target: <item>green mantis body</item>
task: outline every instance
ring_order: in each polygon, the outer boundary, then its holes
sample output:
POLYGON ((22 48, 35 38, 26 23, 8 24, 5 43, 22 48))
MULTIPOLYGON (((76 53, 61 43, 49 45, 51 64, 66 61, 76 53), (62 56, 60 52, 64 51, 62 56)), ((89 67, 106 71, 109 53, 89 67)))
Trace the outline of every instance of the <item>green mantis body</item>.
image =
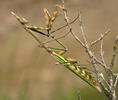
MULTIPOLYGON (((67 50, 65 46, 59 41, 55 39, 55 41, 59 43, 64 49, 61 48, 49 47, 46 48, 50 50, 51 57, 52 56, 57 60, 59 64, 61 64, 71 71, 79 77, 84 81, 90 85, 91 86, 95 88, 99 91, 101 91, 101 88, 100 90, 99 86, 97 82, 89 71, 88 71, 83 67, 78 65, 77 60, 73 59, 69 57, 62 56, 62 54, 64 54, 67 50), (57 50, 61 50, 61 52, 59 52, 59 54, 53 51, 52 49, 57 50)), ((31 26, 29 26, 29 30, 30 28, 31 27, 33 29, 39 29, 39 28, 35 26, 36 27, 31 26)))
MULTIPOLYGON (((65 46, 60 42, 56 39, 52 37, 55 41, 61 45, 64 49, 57 48, 53 47, 45 47, 47 46, 43 45, 43 48, 52 56, 57 60, 59 64, 61 64, 65 67, 71 71, 76 75, 82 79, 84 81, 94 88, 98 90, 100 93, 101 91, 101 90, 98 84, 98 83, 89 71, 88 72, 85 68, 78 65, 77 61, 71 58, 62 56, 62 54, 64 54, 67 50, 65 46), (61 50, 61 52, 57 53, 53 50, 61 50)), ((57 15, 57 7, 54 14, 54 18, 53 16, 52 19, 50 17, 50 16, 47 10, 45 8, 45 14, 47 22, 47 26, 46 28, 34 26, 29 26, 25 25, 28 23, 23 23, 22 19, 23 21, 23 19, 18 16, 14 13, 12 11, 12 13, 17 19, 24 27, 25 30, 36 39, 39 43, 40 45, 41 43, 40 39, 39 41, 38 38, 31 32, 34 31, 41 34, 46 36, 48 37, 50 36, 49 31, 50 29, 51 31, 52 23, 55 19, 57 15), (47 34, 40 31, 42 30, 47 30, 48 33, 47 34), (51 20, 52 20, 52 22, 50 21, 51 20)), ((59 6, 59 7, 63 9, 63 7, 59 6)))
POLYGON ((101 92, 101 89, 99 87, 97 82, 91 74, 91 73, 86 70, 82 67, 76 64, 78 63, 76 61, 72 62, 74 61, 71 62, 67 60, 69 59, 64 59, 66 58, 54 52, 52 52, 52 56, 61 64, 71 71, 79 77, 84 81, 90 85, 91 86, 95 88, 100 92, 101 92))

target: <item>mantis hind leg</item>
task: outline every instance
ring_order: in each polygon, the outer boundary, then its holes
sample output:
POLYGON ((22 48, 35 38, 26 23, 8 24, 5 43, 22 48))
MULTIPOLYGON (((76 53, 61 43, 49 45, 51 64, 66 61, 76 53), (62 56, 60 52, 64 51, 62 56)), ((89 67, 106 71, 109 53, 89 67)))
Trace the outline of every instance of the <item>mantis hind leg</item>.
POLYGON ((59 50, 58 54, 61 55, 63 55, 67 50, 67 48, 59 41, 53 37, 53 38, 58 44, 62 46, 62 48, 51 47, 47 47, 47 48, 55 50, 59 50))

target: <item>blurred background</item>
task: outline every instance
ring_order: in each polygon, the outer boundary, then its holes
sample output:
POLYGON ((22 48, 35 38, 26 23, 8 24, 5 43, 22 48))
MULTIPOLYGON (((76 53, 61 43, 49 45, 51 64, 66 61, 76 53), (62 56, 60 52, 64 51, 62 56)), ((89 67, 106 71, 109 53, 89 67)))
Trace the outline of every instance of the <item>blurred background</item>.
MULTIPOLYGON (((55 4, 61 4, 60 0, 0 0, 0 100, 77 100, 77 91, 80 90, 81 92, 82 100, 105 100, 104 95, 99 93, 68 70, 60 65, 55 65, 56 62, 45 50, 38 47, 38 43, 29 35, 25 31, 22 27, 17 21, 10 13, 12 11, 16 12, 19 15, 24 17, 30 21, 28 22, 34 25, 45 26, 45 20, 43 12, 44 7, 48 9, 52 14, 55 4)), ((115 37, 118 33, 118 0, 65 0, 65 5, 68 9, 68 13, 71 21, 77 16, 79 11, 82 11, 82 16, 84 27, 85 32, 88 40, 90 42, 96 39, 100 36, 100 34, 105 32, 109 27, 112 31, 104 40, 103 48, 105 53, 105 59, 108 66, 110 63, 112 53, 112 49, 115 37)), ((76 59, 82 64, 86 64, 88 57, 84 50, 73 38, 70 33, 66 38, 60 40, 68 47, 69 51, 65 55, 76 59)), ((59 9, 59 15, 54 24, 53 30, 65 24, 63 14, 59 9)), ((80 38, 82 40, 79 25, 79 21, 72 24, 73 29, 80 38)), ((100 43, 93 47, 94 53, 99 59, 100 43)), ((58 37, 66 33, 67 31, 67 27, 55 33, 55 36, 58 37)), ((118 55, 117 55, 116 59, 114 68, 114 72, 118 72, 118 55)), ((37 35, 44 41, 50 40, 48 38, 40 35, 37 35)), ((47 44, 50 46, 59 47, 55 42, 47 44)), ((100 67, 101 71, 104 72, 102 68, 100 67)), ((88 68, 92 68, 90 65, 88 68)), ((117 93, 118 96, 118 90, 117 93)), ((118 54, 118 50, 117 53, 118 54)))

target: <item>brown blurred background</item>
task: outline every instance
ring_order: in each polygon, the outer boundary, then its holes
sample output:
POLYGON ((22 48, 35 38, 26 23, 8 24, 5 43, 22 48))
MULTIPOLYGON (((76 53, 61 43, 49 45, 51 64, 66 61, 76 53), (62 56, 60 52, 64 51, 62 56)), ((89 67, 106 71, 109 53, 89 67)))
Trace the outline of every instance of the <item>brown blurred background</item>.
MULTIPOLYGON (((29 35, 28 35, 17 21, 10 13, 10 11, 13 11, 29 20, 30 24, 36 25, 45 26, 45 21, 43 11, 43 7, 47 8, 51 12, 52 12, 55 4, 61 4, 60 0, 0 0, 0 100, 77 100, 77 92, 79 88, 81 90, 82 100, 103 100, 105 99, 103 94, 99 94, 92 88, 80 79, 78 78, 72 73, 60 65, 56 66, 55 63, 56 61, 46 53, 43 49, 39 48, 37 42, 29 35), (97 97, 97 99, 94 98, 97 97)), ((99 37, 100 33, 104 33, 109 27, 112 31, 104 40, 103 48, 105 53, 105 60, 108 65, 111 58, 112 48, 115 37, 118 33, 118 2, 117 0, 65 0, 65 4, 68 9, 69 16, 72 21, 77 15, 79 11, 82 11, 82 17, 86 34, 88 41, 93 41, 99 37)), ((76 59, 82 64, 86 64, 88 57, 81 46, 76 42, 70 34, 64 39, 60 40, 67 46, 69 50, 66 55, 76 59)), ((53 27, 55 29, 64 24, 63 14, 60 9, 59 13, 60 13, 53 27)), ((77 35, 81 38, 79 23, 75 22, 72 26, 77 35)), ((95 56, 99 57, 99 50, 100 44, 98 44, 93 48, 95 56)), ((67 32, 67 30, 63 29, 55 34, 57 37, 67 32)), ((49 40, 45 37, 38 35, 44 41, 49 40)), ((118 66, 114 66, 114 71, 118 73, 118 66)), ((58 45, 54 43, 51 43, 48 45, 58 47, 58 45)), ((118 65, 118 55, 116 60, 115 65, 118 65)))

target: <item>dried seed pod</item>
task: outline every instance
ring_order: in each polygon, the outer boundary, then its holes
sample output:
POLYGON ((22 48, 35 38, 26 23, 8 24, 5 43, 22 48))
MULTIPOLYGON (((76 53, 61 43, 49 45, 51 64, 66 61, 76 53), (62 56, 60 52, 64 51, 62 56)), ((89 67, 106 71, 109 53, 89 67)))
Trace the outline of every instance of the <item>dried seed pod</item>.
POLYGON ((55 20, 58 14, 58 11, 57 6, 56 6, 53 13, 52 22, 55 20))
POLYGON ((46 25, 48 29, 50 26, 51 17, 47 9, 45 8, 43 9, 44 11, 46 21, 46 25))

